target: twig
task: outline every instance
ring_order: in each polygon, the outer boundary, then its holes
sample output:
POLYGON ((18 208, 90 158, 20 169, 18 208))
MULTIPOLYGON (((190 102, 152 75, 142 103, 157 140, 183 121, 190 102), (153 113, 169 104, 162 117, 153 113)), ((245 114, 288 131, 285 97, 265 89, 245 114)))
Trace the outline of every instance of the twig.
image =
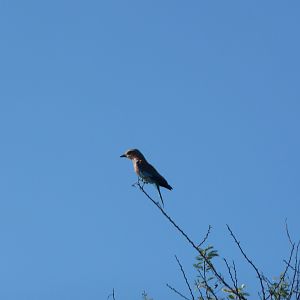
MULTIPOLYGON (((267 286, 267 290, 270 294, 271 288, 273 284, 266 276, 264 276, 263 272, 261 275, 262 277, 263 283, 264 281, 267 286)), ((261 300, 262 298, 259 292, 258 291, 258 295, 261 300)))
MULTIPOLYGON (((197 246, 188 236, 173 220, 164 210, 157 202, 152 199, 139 183, 137 183, 140 189, 147 197, 161 212, 169 221, 185 238, 189 243, 200 255, 206 262, 210 267, 215 275, 221 283, 229 289, 234 291, 234 295, 235 293, 237 297, 238 296, 234 290, 224 279, 216 270, 214 266, 206 257, 197 246)), ((246 298, 242 296, 242 300, 246 300, 246 298)))
POLYGON ((262 276, 259 271, 257 267, 254 264, 248 257, 245 253, 240 245, 240 243, 236 238, 228 224, 226 224, 227 228, 229 231, 234 240, 243 256, 254 269, 258 276, 261 287, 262 292, 263 296, 263 299, 266 300, 265 288, 263 284, 263 280, 262 276))
POLYGON ((192 290, 188 281, 184 270, 177 256, 175 254, 175 258, 178 264, 179 265, 184 278, 187 286, 188 286, 189 291, 193 300, 195 300, 192 290))
POLYGON ((233 264, 234 274, 235 282, 236 286, 238 286, 237 273, 235 263, 233 260, 233 264))
POLYGON ((297 300, 299 300, 300 298, 300 274, 299 276, 300 272, 300 262, 299 260, 298 264, 295 269, 297 270, 297 281, 296 288, 295 288, 297 292, 296 291, 297 300))
MULTIPOLYGON (((298 286, 299 280, 299 270, 297 275, 298 256, 298 252, 300 243, 299 241, 296 248, 295 259, 295 266, 293 276, 292 284, 289 295, 289 299, 291 299, 292 295, 293 295, 294 285, 297 280, 297 284, 298 286)), ((289 267, 290 263, 289 261, 287 264, 287 267, 289 267)), ((296 289, 298 289, 298 288, 296 285, 296 289)))
POLYGON ((295 244, 293 243, 291 238, 290 235, 287 222, 287 217, 285 220, 285 227, 287 236, 289 241, 291 245, 295 244))
MULTIPOLYGON (((206 277, 206 272, 205 261, 204 264, 204 274, 201 273, 199 269, 198 272, 201 278, 205 285, 205 290, 207 299, 210 299, 210 295, 207 293, 209 292, 216 298, 214 299, 218 299, 218 298, 214 290, 208 283, 206 277)), ((200 292, 199 286, 198 288, 198 284, 197 286, 197 287, 200 292)), ((219 291, 222 289, 221 287, 219 291)), ((203 298, 202 294, 201 292, 201 295, 203 298)))
POLYGON ((277 289, 284 280, 287 272, 289 268, 289 265, 291 262, 293 255, 295 244, 292 244, 292 248, 290 254, 289 260, 287 265, 282 276, 281 276, 279 281, 275 286, 275 290, 277 289))
POLYGON ((231 271, 231 268, 226 259, 227 258, 223 258, 224 261, 228 270, 228 272, 230 276, 231 280, 233 283, 235 288, 237 289, 237 287, 235 281, 233 277, 233 275, 231 271))
POLYGON ((204 299, 203 296, 203 295, 199 286, 198 287, 198 283, 199 282, 195 281, 195 285, 199 293, 201 298, 198 298, 202 300, 204 299))
POLYGON ((206 235, 199 245, 196 247, 200 248, 205 242, 207 240, 210 233, 210 231, 212 227, 213 226, 209 225, 206 235))
POLYGON ((115 300, 115 296, 114 287, 112 293, 108 295, 107 299, 109 299, 111 296, 113 300, 115 300))
POLYGON ((204 260, 203 267, 203 276, 202 278, 205 283, 206 287, 206 295, 207 299, 211 298, 209 296, 209 292, 212 290, 210 286, 207 281, 207 275, 206 277, 207 269, 206 263, 204 260))
POLYGON ((167 287, 180 296, 186 300, 191 300, 185 296, 181 293, 175 289, 175 288, 168 284, 166 284, 167 287))
POLYGON ((300 276, 300 270, 297 271, 295 267, 288 263, 288 261, 284 260, 283 261, 284 263, 288 265, 288 266, 291 270, 296 271, 300 276))
MULTIPOLYGON (((292 247, 290 253, 289 260, 285 263, 287 264, 282 276, 280 276, 280 279, 277 284, 275 284, 274 288, 274 292, 280 286, 283 281, 284 283, 285 277, 286 275, 290 265, 293 255, 295 248, 295 243, 293 243, 291 238, 289 232, 287 221, 287 218, 285 221, 285 226, 286 232, 289 242, 290 243, 292 247)), ((266 299, 269 299, 272 295, 271 293, 266 299)), ((291 291, 293 288, 293 283, 295 282, 292 282, 292 286, 291 291)), ((298 250, 298 245, 297 247, 297 252, 298 250)), ((296 254, 297 256, 297 253, 296 254)))
POLYGON ((225 257, 224 259, 225 263, 227 267, 229 274, 235 288, 237 295, 238 293, 238 298, 241 299, 241 296, 238 289, 237 279, 236 274, 236 270, 234 262, 233 261, 234 269, 233 267, 234 271, 234 276, 232 273, 231 268, 226 259, 225 257))

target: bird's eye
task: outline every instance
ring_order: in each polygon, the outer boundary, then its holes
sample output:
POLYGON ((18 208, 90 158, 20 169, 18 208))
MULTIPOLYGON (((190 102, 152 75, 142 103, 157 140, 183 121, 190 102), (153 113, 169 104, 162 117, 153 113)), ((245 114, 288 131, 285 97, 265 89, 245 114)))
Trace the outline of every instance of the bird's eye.
POLYGON ((132 151, 128 151, 127 154, 127 155, 131 155, 132 153, 132 151))

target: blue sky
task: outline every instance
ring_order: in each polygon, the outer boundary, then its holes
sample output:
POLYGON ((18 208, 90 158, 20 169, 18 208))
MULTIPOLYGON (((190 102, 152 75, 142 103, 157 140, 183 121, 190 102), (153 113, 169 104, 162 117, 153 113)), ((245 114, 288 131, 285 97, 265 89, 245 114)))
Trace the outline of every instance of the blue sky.
MULTIPOLYGON (((167 210, 195 241, 202 239, 209 224, 213 226, 210 242, 220 251, 221 256, 237 260, 241 281, 253 292, 257 284, 254 273, 242 260, 225 227, 228 222, 242 242, 247 252, 269 276, 278 275, 283 266, 282 259, 288 255, 288 243, 284 229, 284 219, 288 219, 291 235, 295 240, 299 239, 300 100, 299 15, 300 5, 298 1, 130 1, 29 1, 0 1, 0 139, 0 240, 0 297, 7 300, 24 299, 105 299, 114 287, 118 299, 139 299, 145 289, 155 300, 175 298, 164 284, 169 283, 186 292, 174 255, 180 258, 190 278, 194 275, 192 265, 196 254, 139 191, 130 186, 136 179, 130 161, 118 158, 127 148, 138 147, 166 178, 174 188, 173 192, 163 191, 167 210)), ((147 191, 157 198, 154 188, 148 186, 147 191)))

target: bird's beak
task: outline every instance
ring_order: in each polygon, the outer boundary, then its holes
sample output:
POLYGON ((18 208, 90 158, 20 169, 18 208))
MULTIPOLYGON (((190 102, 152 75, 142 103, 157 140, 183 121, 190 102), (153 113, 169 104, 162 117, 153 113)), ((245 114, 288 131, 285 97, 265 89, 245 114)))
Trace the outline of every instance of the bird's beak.
POLYGON ((123 158, 121 157, 126 157, 126 155, 124 154, 119 157, 123 158))

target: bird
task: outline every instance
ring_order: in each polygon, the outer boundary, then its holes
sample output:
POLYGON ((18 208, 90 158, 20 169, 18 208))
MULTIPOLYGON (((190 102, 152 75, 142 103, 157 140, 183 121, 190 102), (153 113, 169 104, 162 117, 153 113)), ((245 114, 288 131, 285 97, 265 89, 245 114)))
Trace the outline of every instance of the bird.
POLYGON ((151 164, 149 164, 143 154, 137 149, 129 149, 123 154, 119 157, 122 157, 130 159, 133 163, 135 173, 137 174, 139 179, 142 179, 143 182, 146 183, 154 184, 156 187, 159 193, 162 204, 164 208, 164 204, 160 189, 160 187, 163 187, 169 190, 173 189, 168 183, 166 179, 161 175, 158 172, 151 164))

